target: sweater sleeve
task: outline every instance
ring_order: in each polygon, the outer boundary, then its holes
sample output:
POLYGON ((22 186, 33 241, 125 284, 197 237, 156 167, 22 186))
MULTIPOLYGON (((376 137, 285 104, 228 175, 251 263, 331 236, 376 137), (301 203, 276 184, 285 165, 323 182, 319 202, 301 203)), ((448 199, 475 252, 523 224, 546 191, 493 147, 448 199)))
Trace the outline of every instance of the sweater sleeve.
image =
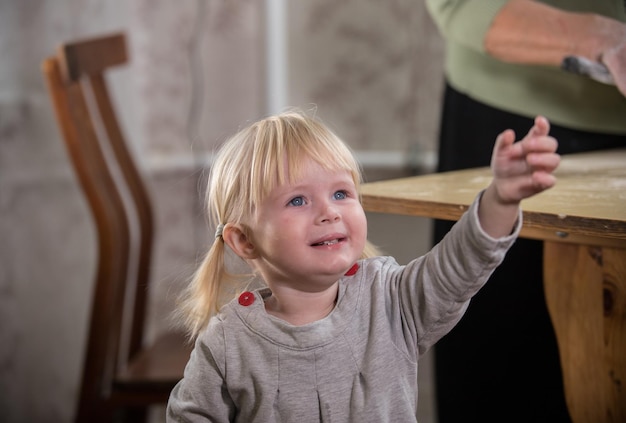
POLYGON ((225 369, 224 340, 222 326, 217 318, 213 318, 204 332, 199 335, 185 370, 183 379, 175 386, 170 395, 166 412, 166 419, 167 423, 182 422, 189 423, 228 422, 233 421, 235 413, 235 406, 227 390, 224 374, 225 369))
POLYGON ((495 239, 486 234, 480 226, 477 212, 480 194, 466 212, 441 242, 431 249, 427 254, 412 261, 405 266, 393 270, 389 276, 391 293, 388 308, 391 312, 392 325, 398 330, 397 342, 405 342, 404 346, 409 354, 422 355, 437 341, 452 329, 463 315, 473 295, 485 284, 492 273, 502 261, 511 245, 515 242, 521 228, 522 215, 521 210, 513 232, 505 237, 495 239))
POLYGON ((433 20, 443 35, 457 43, 478 51, 485 52, 484 39, 489 29, 494 18, 502 7, 508 2, 506 0, 473 1, 471 0, 426 0, 426 6, 433 20))

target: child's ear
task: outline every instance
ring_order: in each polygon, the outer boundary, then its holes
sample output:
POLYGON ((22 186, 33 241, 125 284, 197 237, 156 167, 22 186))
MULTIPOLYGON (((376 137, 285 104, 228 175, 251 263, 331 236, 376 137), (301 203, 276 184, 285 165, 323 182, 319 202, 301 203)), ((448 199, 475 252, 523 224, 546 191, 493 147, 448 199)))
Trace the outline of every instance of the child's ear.
POLYGON ((257 251, 246 233, 245 229, 240 224, 226 224, 223 230, 222 237, 224 241, 233 251, 237 255, 243 259, 253 259, 258 257, 257 251))

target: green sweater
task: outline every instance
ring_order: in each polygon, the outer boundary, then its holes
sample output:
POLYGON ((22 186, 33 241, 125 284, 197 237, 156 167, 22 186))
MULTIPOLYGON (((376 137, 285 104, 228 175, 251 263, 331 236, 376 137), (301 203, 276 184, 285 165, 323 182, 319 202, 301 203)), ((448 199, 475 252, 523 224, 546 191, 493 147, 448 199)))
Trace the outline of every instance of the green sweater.
POLYGON ((498 239, 491 238, 479 227, 476 200, 443 241, 429 253, 402 267, 389 257, 380 257, 360 261, 358 271, 340 278, 338 299, 334 310, 324 319, 302 326, 293 326, 266 313, 263 299, 272 294, 267 288, 248 295, 242 303, 234 301, 226 305, 199 336, 182 380, 172 391, 167 410, 167 422, 243 422, 247 423, 374 422, 416 422, 418 358, 451 329, 462 316, 471 298, 486 281, 513 243, 521 227, 521 212, 513 235, 498 239))
MULTIPOLYGON (((486 55, 483 41, 493 19, 506 0, 427 0, 427 7, 447 42, 445 69, 447 81, 452 87, 478 101, 498 109, 528 117, 543 115, 555 124, 569 128, 599 133, 626 134, 626 98, 614 87, 597 82, 585 77, 571 74, 554 67, 508 64, 486 55)), ((623 0, 570 0, 566 1, 550 0, 543 3, 571 11, 597 13, 625 22, 625 9, 623 0)))

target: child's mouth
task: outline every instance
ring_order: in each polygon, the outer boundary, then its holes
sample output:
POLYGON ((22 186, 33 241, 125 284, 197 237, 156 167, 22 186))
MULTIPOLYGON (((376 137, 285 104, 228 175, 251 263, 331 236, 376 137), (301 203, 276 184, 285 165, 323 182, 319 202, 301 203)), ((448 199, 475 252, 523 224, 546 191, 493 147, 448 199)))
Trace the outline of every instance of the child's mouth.
POLYGON ((338 239, 334 239, 332 240, 328 240, 313 244, 313 246, 324 246, 333 245, 338 243, 341 241, 338 239))

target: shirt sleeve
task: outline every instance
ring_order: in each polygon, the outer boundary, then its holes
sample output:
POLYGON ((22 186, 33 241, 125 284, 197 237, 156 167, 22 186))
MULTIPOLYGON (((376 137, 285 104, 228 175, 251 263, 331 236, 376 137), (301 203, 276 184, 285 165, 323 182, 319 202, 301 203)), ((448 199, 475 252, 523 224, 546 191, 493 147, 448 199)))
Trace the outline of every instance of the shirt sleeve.
POLYGON ((433 20, 438 27, 443 36, 457 43, 478 51, 485 52, 484 40, 494 18, 502 7, 507 3, 507 0, 492 0, 484 1, 462 0, 426 0, 426 6, 433 20))
POLYGON ((453 328, 465 312, 470 300, 487 281, 493 272, 502 261, 521 230, 522 215, 520 210, 518 219, 510 235, 500 238, 492 238, 481 228, 477 211, 482 192, 441 242, 435 246, 426 254, 399 268, 391 268, 387 277, 391 282, 388 309, 391 314, 392 326, 398 330, 396 341, 405 343, 403 347, 411 354, 421 355, 453 328))
POLYGON ((233 421, 235 413, 235 407, 227 389, 224 376, 225 361, 223 344, 224 340, 222 326, 217 318, 213 318, 204 332, 199 335, 185 370, 183 379, 175 386, 170 395, 166 411, 166 423, 182 422, 189 423, 212 423, 233 421))

